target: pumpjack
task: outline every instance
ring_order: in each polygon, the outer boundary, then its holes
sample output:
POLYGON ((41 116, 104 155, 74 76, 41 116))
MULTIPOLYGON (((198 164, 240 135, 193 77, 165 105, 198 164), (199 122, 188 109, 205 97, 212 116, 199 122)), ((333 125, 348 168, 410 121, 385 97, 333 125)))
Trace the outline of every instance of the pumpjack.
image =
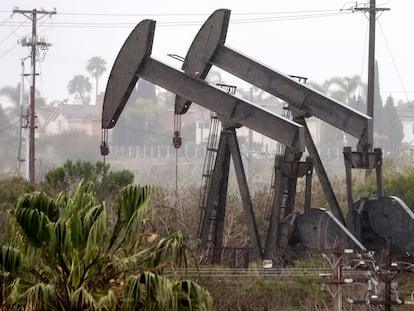
MULTIPOLYGON (((276 159, 274 184, 275 190, 272 207, 272 214, 263 255, 265 259, 273 257, 277 249, 293 242, 302 244, 308 248, 323 250, 332 247, 339 242, 344 248, 348 246, 376 251, 383 249, 388 241, 399 251, 413 253, 414 215, 404 202, 398 198, 384 195, 382 184, 382 152, 378 147, 371 152, 372 140, 372 122, 371 118, 345 106, 266 66, 226 46, 225 42, 230 16, 230 10, 222 9, 214 12, 203 25, 193 41, 183 63, 182 69, 192 76, 196 72, 204 79, 213 65, 287 102, 292 113, 294 121, 304 126, 306 147, 318 176, 332 213, 319 209, 309 209, 309 198, 305 199, 304 212, 300 214, 294 213, 295 193, 297 178, 306 175, 299 167, 305 163, 299 162, 301 154, 287 147, 284 155, 276 159), (338 203, 305 120, 311 116, 315 116, 339 129, 352 135, 359 140, 355 152, 349 147, 344 148, 348 205, 348 218, 346 222, 338 203), (362 198, 354 203, 352 189, 352 169, 376 170, 377 182, 377 198, 362 198)), ((191 103, 177 96, 176 103, 176 112, 185 112, 191 103)), ((310 190, 305 194, 310 197, 310 190)))
MULTIPOLYGON (((261 247, 255 219, 235 131, 237 127, 245 126, 284 144, 290 148, 299 152, 304 152, 304 128, 299 124, 279 116, 251 103, 224 92, 219 89, 209 85, 200 79, 170 67, 150 57, 155 27, 155 21, 145 20, 138 24, 128 37, 121 49, 115 61, 109 77, 104 99, 102 115, 102 129, 109 129, 114 127, 135 85, 140 77, 164 88, 191 102, 195 102, 215 112, 220 120, 229 129, 224 140, 229 151, 218 156, 229 163, 228 154, 232 154, 242 196, 248 227, 256 259, 262 258, 261 247)), ((216 174, 220 175, 222 171, 216 170, 216 174)))
POLYGON ((156 21, 145 20, 138 24, 126 40, 117 57, 110 74, 104 100, 102 116, 102 128, 109 129, 115 125, 137 81, 140 77, 177 94, 174 113, 183 114, 188 110, 192 101, 215 112, 220 120, 223 128, 217 150, 214 169, 208 184, 209 188, 205 206, 201 212, 199 236, 201 249, 213 248, 213 261, 219 262, 222 243, 229 164, 232 157, 241 196, 246 223, 253 252, 253 260, 272 259, 281 248, 299 244, 309 249, 323 251, 344 247, 362 250, 381 250, 387 241, 403 252, 414 252, 414 215, 400 199, 384 195, 382 188, 382 153, 380 149, 369 151, 372 144, 372 122, 371 118, 321 94, 287 76, 253 60, 224 45, 230 17, 230 10, 222 9, 214 12, 200 29, 185 58, 181 71, 172 68, 150 57, 156 21), (285 145, 285 153, 276 158, 273 186, 275 190, 266 240, 264 248, 259 237, 255 218, 237 139, 236 129, 244 125, 285 145), (305 120, 312 115, 359 139, 355 152, 349 147, 344 148, 348 201, 348 219, 343 215, 305 120), (287 102, 294 118, 290 121, 208 84, 204 80, 213 65, 218 67, 287 102), (352 169, 376 169, 378 198, 362 198, 354 203, 352 195, 352 169), (313 168, 318 175, 330 209, 310 208, 310 182, 313 168), (306 196, 303 211, 299 212, 295 208, 296 182, 306 175, 306 196), (309 155, 305 162, 301 160, 306 148, 309 155))

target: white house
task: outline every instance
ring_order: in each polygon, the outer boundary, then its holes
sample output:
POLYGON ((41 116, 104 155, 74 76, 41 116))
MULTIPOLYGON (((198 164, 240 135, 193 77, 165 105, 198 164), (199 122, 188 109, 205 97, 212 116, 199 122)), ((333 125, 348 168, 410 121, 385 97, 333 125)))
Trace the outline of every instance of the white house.
POLYGON ((99 133, 100 129, 100 124, 95 105, 61 104, 55 107, 49 106, 38 107, 36 111, 39 132, 49 135, 58 135, 67 132, 82 132, 88 135, 94 135, 99 133))
POLYGON ((397 106, 396 105, 396 110, 399 117, 403 126, 403 131, 404 135, 403 140, 402 142, 410 145, 414 145, 414 102, 409 102, 411 103, 401 104, 397 106))

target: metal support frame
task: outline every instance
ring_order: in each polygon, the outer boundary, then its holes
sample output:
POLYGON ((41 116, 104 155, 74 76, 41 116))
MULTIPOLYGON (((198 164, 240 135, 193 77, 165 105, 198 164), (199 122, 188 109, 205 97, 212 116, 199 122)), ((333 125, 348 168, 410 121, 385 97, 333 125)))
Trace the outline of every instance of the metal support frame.
POLYGON ((317 149, 307 125, 306 119, 301 112, 295 109, 292 109, 292 113, 294 116, 294 120, 303 126, 305 131, 305 140, 306 148, 309 154, 312 159, 314 167, 318 176, 320 183, 325 195, 325 197, 330 208, 335 217, 344 225, 346 224, 345 219, 341 210, 340 207, 325 169, 323 165, 317 149))
POLYGON ((274 256, 276 251, 280 246, 285 247, 285 241, 281 242, 281 235, 280 222, 288 216, 293 213, 295 202, 297 179, 306 176, 306 183, 305 200, 304 205, 306 210, 310 209, 311 182, 312 170, 312 160, 308 157, 305 162, 299 162, 300 154, 293 152, 288 152, 281 156, 277 156, 275 163, 275 176, 274 178, 275 196, 272 203, 270 221, 268 227, 264 252, 264 259, 270 259, 274 256))
POLYGON ((223 247, 222 243, 224 227, 224 221, 228 179, 230 166, 230 158, 232 159, 237 179, 245 217, 245 222, 247 226, 250 239, 253 259, 256 261, 262 258, 262 249, 250 195, 245 174, 235 128, 233 127, 228 127, 221 132, 220 140, 218 148, 216 160, 211 181, 211 186, 207 195, 206 206, 202 214, 199 233, 199 237, 201 241, 200 250, 204 250, 208 248, 213 248, 213 263, 217 264, 220 263, 221 253, 223 247), (213 228, 211 237, 211 228, 213 228))

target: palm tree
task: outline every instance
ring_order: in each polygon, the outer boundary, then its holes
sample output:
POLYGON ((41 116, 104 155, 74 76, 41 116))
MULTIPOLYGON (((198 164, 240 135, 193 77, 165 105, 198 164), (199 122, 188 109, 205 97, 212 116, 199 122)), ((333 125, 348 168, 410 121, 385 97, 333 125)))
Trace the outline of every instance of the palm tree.
POLYGON ((355 75, 351 77, 335 77, 330 79, 331 85, 335 85, 339 88, 331 92, 331 96, 336 99, 344 103, 349 105, 353 98, 361 94, 356 94, 360 87, 365 87, 361 83, 361 79, 359 75, 355 75))
POLYGON ((182 235, 179 231, 161 239, 154 232, 147 214, 147 203, 152 187, 131 185, 120 191, 112 226, 108 222, 106 205, 96 199, 92 183, 80 183, 73 195, 61 194, 55 201, 41 191, 21 196, 11 215, 13 235, 10 245, 0 248, 0 283, 3 290, 0 293, 0 304, 8 310, 66 310, 70 311, 87 310, 187 310, 182 306, 192 306, 192 310, 212 310, 211 296, 197 284, 191 281, 175 281, 165 278, 162 274, 165 268, 175 268, 187 262, 187 257, 182 235))
MULTIPOLYGON (((12 114, 16 114, 18 111, 19 104, 20 98, 20 91, 21 83, 18 83, 15 87, 13 86, 7 85, 0 88, 0 97, 4 97, 8 99, 12 106, 10 110, 12 110, 12 114)), ((45 99, 41 97, 40 93, 37 89, 35 92, 36 104, 36 106, 42 105, 41 106, 47 105, 45 99)), ((28 105, 28 101, 29 93, 27 89, 23 95, 23 99, 24 105, 28 105)))
POLYGON ((20 83, 18 83, 16 87, 10 86, 5 86, 0 89, 0 96, 4 96, 8 98, 13 106, 17 106, 19 102, 20 94, 20 83))
POLYGON ((67 88, 70 95, 75 94, 81 98, 84 104, 86 104, 88 100, 85 96, 86 96, 86 94, 90 92, 92 88, 92 86, 89 80, 89 78, 82 75, 75 75, 72 80, 70 80, 67 86, 67 88))
POLYGON ((87 71, 91 74, 91 76, 95 78, 96 84, 95 92, 97 97, 98 93, 98 84, 99 78, 106 70, 106 61, 102 58, 98 56, 94 56, 88 60, 87 67, 86 66, 87 71))

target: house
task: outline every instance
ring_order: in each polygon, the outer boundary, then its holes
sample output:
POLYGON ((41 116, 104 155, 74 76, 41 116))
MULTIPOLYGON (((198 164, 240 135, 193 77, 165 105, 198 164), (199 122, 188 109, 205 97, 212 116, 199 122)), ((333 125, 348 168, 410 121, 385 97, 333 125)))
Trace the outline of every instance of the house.
POLYGON ((402 142, 403 143, 405 143, 409 145, 414 145, 414 102, 410 102, 405 104, 401 104, 397 106, 396 107, 397 114, 399 117, 403 126, 403 130, 404 136, 402 142))
MULTIPOLYGON (((275 140, 243 126, 243 127, 237 129, 237 133, 238 141, 242 149, 247 150, 249 149, 249 141, 251 136, 254 147, 253 146, 254 152, 261 156, 271 155, 277 152, 281 146, 280 143, 275 140)), ((210 122, 211 114, 209 110, 200 110, 195 114, 196 126, 196 145, 201 143, 206 144, 208 140, 210 132, 210 122)), ((271 104, 267 103, 260 105, 262 108, 280 116, 291 119, 289 110, 286 109, 287 104, 285 102, 278 100, 273 100, 271 104)), ((309 118, 307 121, 308 128, 312 134, 315 144, 319 146, 320 141, 321 121, 315 118, 309 118)))
POLYGON ((83 105, 75 101, 73 104, 69 104, 63 103, 56 106, 42 106, 36 108, 38 135, 46 134, 47 135, 59 135, 65 132, 82 132, 88 135, 99 135, 101 128, 99 113, 96 108, 100 106, 90 105, 83 105))

